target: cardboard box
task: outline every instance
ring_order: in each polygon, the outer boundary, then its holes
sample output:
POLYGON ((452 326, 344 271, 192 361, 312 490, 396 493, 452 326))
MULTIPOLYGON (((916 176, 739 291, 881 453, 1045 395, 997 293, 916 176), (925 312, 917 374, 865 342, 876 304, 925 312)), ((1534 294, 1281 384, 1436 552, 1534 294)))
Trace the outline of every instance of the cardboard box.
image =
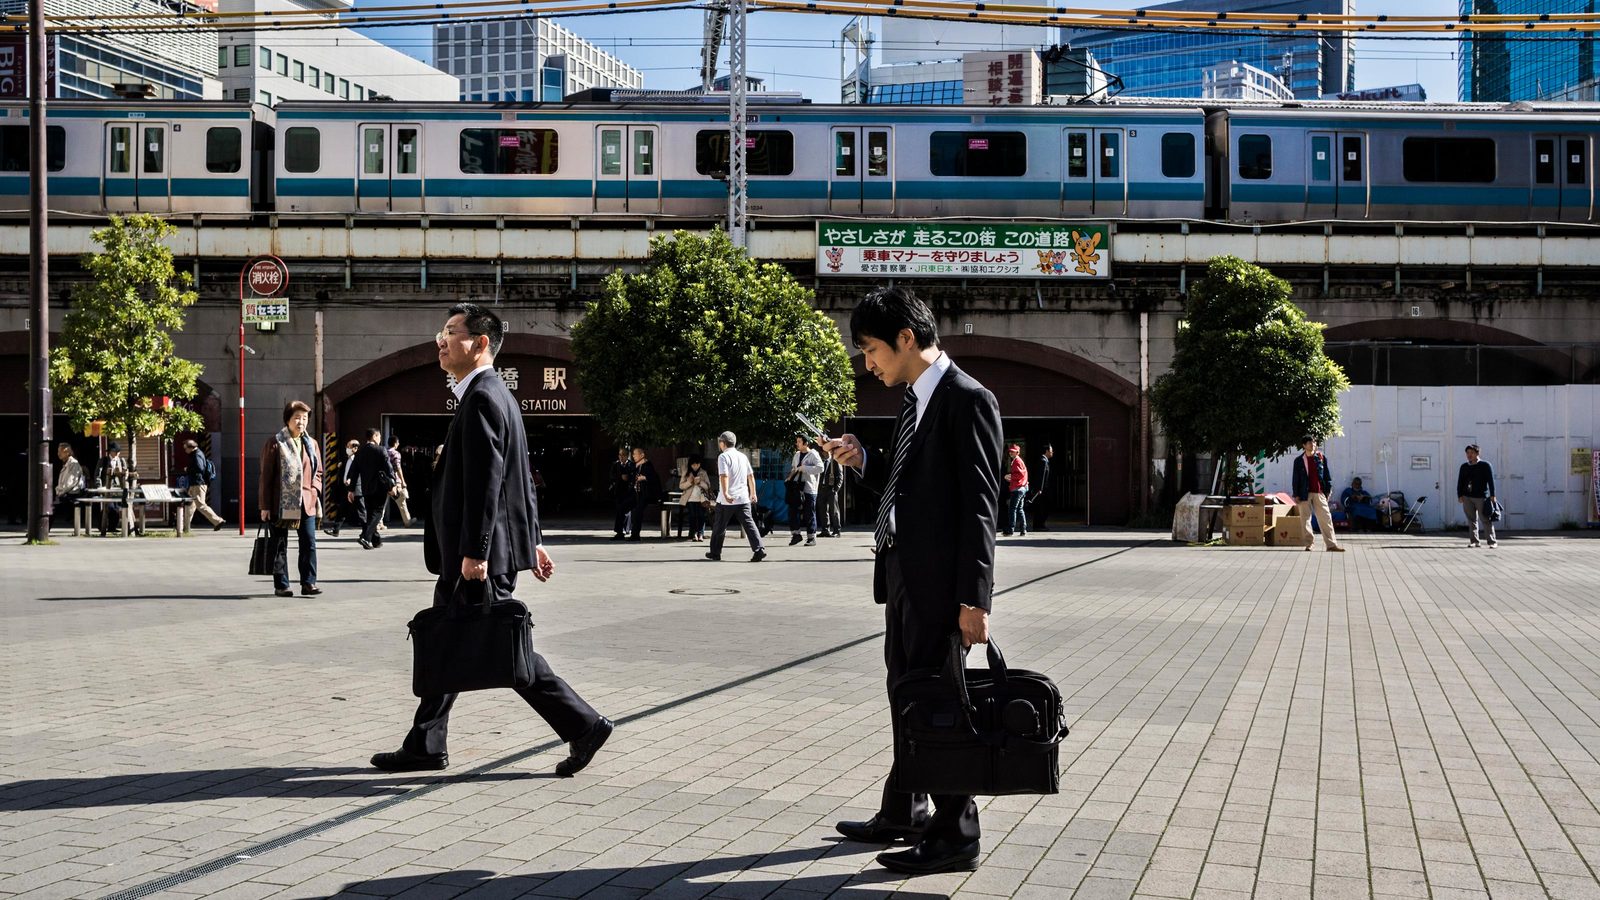
POLYGON ((1276 517, 1275 523, 1271 531, 1268 543, 1273 546, 1304 546, 1310 543, 1305 528, 1305 519, 1299 515, 1297 510, 1292 510, 1276 517))
POLYGON ((1231 528, 1228 533, 1227 544, 1231 546, 1263 546, 1266 542, 1266 533, 1263 529, 1244 527, 1231 528))
POLYGON ((1260 531, 1264 529, 1266 521, 1264 507, 1258 503, 1229 505, 1224 508, 1225 523, 1230 532, 1239 529, 1260 531))

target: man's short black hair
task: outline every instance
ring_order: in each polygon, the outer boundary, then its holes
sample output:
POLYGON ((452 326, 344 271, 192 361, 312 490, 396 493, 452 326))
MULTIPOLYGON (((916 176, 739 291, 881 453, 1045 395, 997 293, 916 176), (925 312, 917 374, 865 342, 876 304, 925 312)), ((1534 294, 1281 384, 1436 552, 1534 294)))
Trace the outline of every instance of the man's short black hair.
POLYGON ((388 447, 398 447, 400 443, 400 440, 397 434, 391 434, 388 443, 388 447))
POLYGON ((1477 452, 1481 452, 1479 446, 1475 444, 1468 444, 1465 448, 1466 451, 1477 452))
POLYGON ((488 337, 490 356, 497 356, 503 343, 505 332, 504 323, 495 313, 477 304, 464 302, 456 304, 449 309, 449 317, 460 315, 465 317, 464 325, 469 333, 475 336, 480 335, 488 337))
POLYGON ((365 438, 367 442, 371 442, 375 438, 381 437, 381 431, 377 428, 368 428, 365 433, 365 438))
POLYGON ((859 348, 867 338, 875 338, 893 346, 902 330, 910 328, 919 349, 925 349, 938 344, 937 324, 929 308, 908 288, 896 286, 874 290, 861 300, 852 313, 850 323, 852 343, 859 348))

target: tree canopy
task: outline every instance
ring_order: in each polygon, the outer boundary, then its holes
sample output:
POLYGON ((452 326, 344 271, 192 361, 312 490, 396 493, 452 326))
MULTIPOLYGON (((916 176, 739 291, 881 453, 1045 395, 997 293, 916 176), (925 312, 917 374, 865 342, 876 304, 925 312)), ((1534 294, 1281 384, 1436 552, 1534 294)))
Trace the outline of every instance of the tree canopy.
POLYGON ((1342 369, 1325 355, 1321 324, 1310 321, 1291 301, 1291 285, 1266 269, 1230 255, 1212 259, 1205 275, 1191 287, 1186 306, 1186 321, 1177 334, 1172 368, 1155 382, 1151 401, 1169 439, 1184 451, 1211 453, 1220 460, 1236 455, 1276 458, 1308 436, 1320 438, 1339 432, 1338 394, 1350 386, 1342 369))
POLYGON ((820 423, 835 420, 855 410, 853 370, 837 325, 813 305, 813 295, 778 264, 756 264, 720 230, 704 235, 680 231, 653 239, 644 269, 636 274, 613 273, 571 333, 580 386, 588 406, 602 426, 618 438, 640 444, 664 445, 703 440, 732 429, 745 445, 782 442, 798 433, 797 411, 820 423))
POLYGON ((195 396, 202 366, 176 355, 171 333, 183 329, 185 308, 195 303, 198 295, 189 289, 190 275, 175 271, 172 252, 162 241, 178 231, 174 226, 147 213, 111 218, 110 224, 93 232, 92 237, 103 249, 83 256, 82 264, 92 279, 88 285, 74 289, 59 344, 51 351, 51 379, 57 407, 69 416, 75 430, 84 430, 93 420, 106 420, 109 434, 127 439, 131 455, 134 437, 171 429, 192 430, 202 426, 200 415, 175 404, 165 409, 156 399, 190 400, 195 396))

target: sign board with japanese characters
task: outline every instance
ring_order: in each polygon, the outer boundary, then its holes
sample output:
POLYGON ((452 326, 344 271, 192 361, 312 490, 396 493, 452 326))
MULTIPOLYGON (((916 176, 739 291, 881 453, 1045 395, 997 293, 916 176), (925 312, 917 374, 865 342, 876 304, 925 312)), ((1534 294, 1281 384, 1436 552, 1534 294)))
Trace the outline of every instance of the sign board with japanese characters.
POLYGON ((1020 105, 1036 105, 1041 102, 1044 78, 1042 62, 1039 53, 1032 50, 970 53, 963 54, 963 101, 966 105, 985 106, 1020 105))
POLYGON ((1064 279, 1108 278, 1111 274, 1110 232, 1106 224, 1060 223, 949 223, 892 221, 818 221, 816 270, 819 275, 874 277, 1011 278, 1064 279))
POLYGON ((289 319, 289 304, 287 298, 273 299, 260 298, 247 300, 242 305, 243 322, 247 324, 258 323, 287 323, 289 319))

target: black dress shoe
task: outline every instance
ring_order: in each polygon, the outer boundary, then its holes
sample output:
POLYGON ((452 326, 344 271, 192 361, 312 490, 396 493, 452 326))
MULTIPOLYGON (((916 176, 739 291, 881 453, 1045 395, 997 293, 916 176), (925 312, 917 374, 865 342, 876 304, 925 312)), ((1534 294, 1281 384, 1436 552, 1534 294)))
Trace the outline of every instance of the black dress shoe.
POLYGON ((888 820, 880 813, 865 821, 841 821, 836 824, 836 830, 850 840, 867 843, 890 843, 902 839, 919 839, 926 829, 927 821, 925 817, 910 824, 895 823, 888 820))
POLYGON ((798 545, 804 539, 801 534, 796 533, 791 535, 790 546, 798 545))
POLYGON ((750 561, 754 563, 763 561, 767 555, 766 551, 763 549, 759 549, 754 552, 750 561))
POLYGON ((312 596, 319 595, 324 592, 315 585, 309 585, 303 584, 301 587, 301 596, 312 596))
POLYGON ((707 552, 703 557, 712 561, 720 561, 721 557, 710 552, 707 552))
POLYGON ((373 544, 363 537, 364 538, 358 538, 358 542, 362 548, 368 550, 373 549, 373 544))
POLYGON ((388 772, 431 771, 444 770, 448 765, 448 754, 416 754, 402 748, 400 751, 377 753, 370 759, 371 765, 378 769, 388 772))
POLYGON ((224 527, 226 523, 222 521, 218 522, 213 525, 213 531, 220 531, 224 527))
POLYGON ((604 745, 614 730, 614 724, 608 719, 602 716, 586 733, 570 743, 571 749, 569 757, 557 764, 555 774, 561 777, 570 777, 585 768, 592 760, 597 751, 604 745))
POLYGON ((290 597, 294 596, 293 590, 285 588, 286 589, 275 589, 275 596, 280 597, 290 597))
POLYGON ((877 857, 878 863, 891 871, 909 874, 928 874, 951 871, 969 871, 975 869, 981 843, 976 840, 964 843, 937 838, 922 841, 907 850, 881 853, 877 857))

